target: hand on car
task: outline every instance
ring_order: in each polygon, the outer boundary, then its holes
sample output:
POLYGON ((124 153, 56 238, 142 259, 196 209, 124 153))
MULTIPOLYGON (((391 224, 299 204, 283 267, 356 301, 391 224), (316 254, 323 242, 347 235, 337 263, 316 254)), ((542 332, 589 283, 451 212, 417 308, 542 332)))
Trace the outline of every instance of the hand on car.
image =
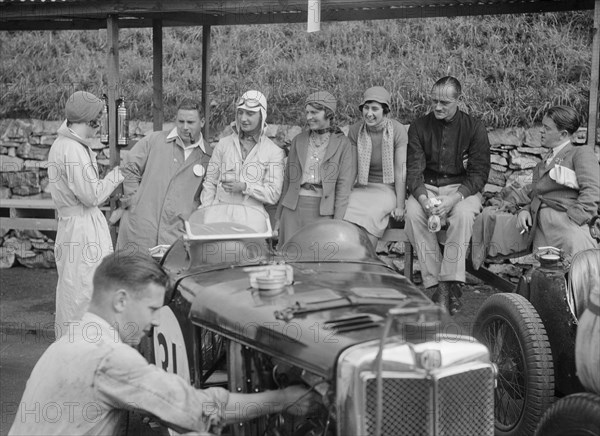
POLYGON ((310 412, 315 410, 318 406, 322 404, 320 395, 300 385, 294 385, 283 389, 282 392, 285 398, 284 404, 285 404, 284 410, 285 412, 295 416, 303 416, 310 412))

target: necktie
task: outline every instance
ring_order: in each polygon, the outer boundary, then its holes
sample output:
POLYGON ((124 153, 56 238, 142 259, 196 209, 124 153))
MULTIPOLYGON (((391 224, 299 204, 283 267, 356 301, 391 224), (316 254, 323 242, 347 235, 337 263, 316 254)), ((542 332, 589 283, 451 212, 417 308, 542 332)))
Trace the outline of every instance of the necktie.
POLYGON ((551 149, 544 157, 545 166, 547 167, 550 166, 551 163, 553 158, 553 152, 551 149))

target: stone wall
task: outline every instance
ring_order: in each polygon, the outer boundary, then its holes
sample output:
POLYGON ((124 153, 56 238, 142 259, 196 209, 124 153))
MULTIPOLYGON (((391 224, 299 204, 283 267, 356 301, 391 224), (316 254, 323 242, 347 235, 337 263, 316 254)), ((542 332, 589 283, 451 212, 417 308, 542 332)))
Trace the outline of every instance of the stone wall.
MULTIPOLYGON (((0 121, 0 199, 13 198, 49 198, 47 191, 48 183, 47 168, 48 164, 47 159, 50 147, 56 138, 56 132, 61 125, 61 121, 44 121, 28 119, 5 119, 0 121)), ((275 125, 269 125, 266 134, 280 146, 289 145, 293 137, 300 132, 301 128, 297 126, 275 125)), ((140 121, 130 121, 130 146, 120 151, 122 156, 126 154, 128 149, 140 139, 154 129, 152 123, 140 121)), ((110 149, 97 138, 91 140, 92 149, 97 153, 97 159, 101 173, 105 173, 109 165, 110 149)), ((224 136, 232 132, 229 127, 221 132, 218 137, 224 136)), ((164 123, 163 130, 174 128, 174 123, 164 123)))
MULTIPOLYGON (((541 136, 539 127, 527 128, 510 128, 493 130, 488 133, 491 147, 491 168, 487 184, 483 190, 488 198, 501 191, 503 187, 517 183, 524 185, 532 181, 533 168, 541 161, 546 151, 541 144, 541 136)), ((572 139, 575 144, 586 144, 586 128, 581 128, 574 134, 572 139)), ((596 145, 596 155, 599 156, 599 147, 596 145)))
MULTIPOLYGON (((54 140, 61 121, 46 121, 27 119, 2 119, 0 123, 0 200, 10 198, 33 199, 50 198, 48 191, 47 158, 50 147, 54 140)), ((489 137, 492 148, 492 167, 488 182, 485 187, 486 198, 496 195, 504 186, 518 182, 524 184, 531 181, 533 168, 540 161, 545 149, 541 148, 539 128, 510 128, 489 131, 489 137)), ((16 252, 21 254, 21 259, 28 259, 52 248, 52 240, 46 235, 39 232, 19 232, 9 229, 0 229, 0 244, 5 246, 0 252, 0 266, 7 252, 16 252), (34 247, 24 240, 34 240, 34 247), (6 245, 7 241, 12 245, 10 251, 6 245)), ((301 131, 300 126, 270 125, 266 134, 280 146, 288 146, 293 137, 301 131)), ((99 138, 95 138, 91 141, 99 164, 101 176, 108 170, 110 154, 109 148, 100 142, 99 138)), ((151 122, 130 121, 130 146, 154 129, 151 122)), ((585 129, 580 129, 575 136, 575 143, 585 143, 585 129)), ((219 137, 225 136, 231 132, 229 127, 220 132, 219 137)), ((166 123, 162 128, 169 129, 173 128, 173 123, 166 123)), ((44 254, 45 264, 53 264, 46 259, 52 256, 44 254)), ((17 257, 21 264, 27 264, 26 260, 22 261, 17 257)), ((122 150, 121 155, 127 154, 127 150, 122 150)), ((341 129, 347 133, 347 125, 341 129)), ((600 129, 597 136, 600 144, 600 129)))
MULTIPOLYGON (((62 121, 46 121, 27 119, 2 119, 0 123, 0 203, 6 199, 42 199, 51 198, 48 192, 48 154, 62 121)), ((54 267, 54 262, 52 232, 43 232, 32 230, 20 231, 0 227, 0 268, 10 267, 16 263, 30 267, 54 267)), ((297 126, 269 125, 266 134, 280 146, 289 145, 292 138, 300 132, 301 128, 297 126)), ((129 127, 130 137, 130 145, 121 151, 122 158, 140 138, 153 131, 153 123, 138 121, 130 121, 129 127)), ((109 170, 110 149, 97 138, 91 139, 91 147, 96 152, 101 178, 109 170)), ((225 128, 215 140, 232 132, 229 128, 225 128)), ((174 128, 174 123, 164 123, 163 130, 174 128)), ((4 217, 9 212, 3 208, 4 217)))

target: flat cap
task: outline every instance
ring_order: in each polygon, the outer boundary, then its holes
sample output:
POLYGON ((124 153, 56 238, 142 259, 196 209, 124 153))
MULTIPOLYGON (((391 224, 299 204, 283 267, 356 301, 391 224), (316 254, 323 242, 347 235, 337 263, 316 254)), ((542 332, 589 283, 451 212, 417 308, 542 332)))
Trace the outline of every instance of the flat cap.
POLYGON ((334 96, 330 93, 326 91, 318 91, 311 94, 306 98, 306 104, 316 103, 328 108, 335 113, 337 106, 337 102, 334 96))

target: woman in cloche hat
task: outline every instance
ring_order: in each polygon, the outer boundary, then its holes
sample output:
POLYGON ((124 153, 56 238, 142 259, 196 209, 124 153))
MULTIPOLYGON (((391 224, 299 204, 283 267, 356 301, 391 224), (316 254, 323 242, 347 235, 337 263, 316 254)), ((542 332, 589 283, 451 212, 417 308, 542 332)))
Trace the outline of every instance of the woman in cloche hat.
POLYGON ((58 225, 55 246, 55 253, 58 276, 56 295, 55 333, 57 339, 71 330, 69 324, 78 321, 87 310, 92 294, 92 279, 95 269, 102 259, 113 251, 113 245, 106 218, 98 206, 104 202, 125 178, 118 166, 114 168, 101 180, 95 154, 91 147, 91 140, 97 133, 104 104, 102 100, 89 92, 76 91, 67 99, 65 107, 66 120, 57 131, 57 137, 50 149, 48 157, 48 166, 49 188, 58 216, 58 225))
POLYGON ((391 97, 388 91, 379 85, 366 90, 359 108, 363 119, 350 127, 348 137, 352 145, 356 148, 358 177, 351 193, 348 207, 344 219, 365 229, 368 233, 370 241, 375 245, 386 229, 390 215, 397 220, 404 219, 406 183, 406 154, 408 139, 406 127, 394 119, 389 118, 391 97))
POLYGON ((283 246, 297 231, 308 224, 323 219, 343 219, 348 203, 351 188, 356 176, 356 165, 348 139, 333 123, 336 107, 336 99, 328 91, 319 91, 309 95, 305 102, 305 108, 308 131, 304 131, 293 138, 287 162, 281 199, 276 213, 277 225, 279 229, 279 248, 283 246))

